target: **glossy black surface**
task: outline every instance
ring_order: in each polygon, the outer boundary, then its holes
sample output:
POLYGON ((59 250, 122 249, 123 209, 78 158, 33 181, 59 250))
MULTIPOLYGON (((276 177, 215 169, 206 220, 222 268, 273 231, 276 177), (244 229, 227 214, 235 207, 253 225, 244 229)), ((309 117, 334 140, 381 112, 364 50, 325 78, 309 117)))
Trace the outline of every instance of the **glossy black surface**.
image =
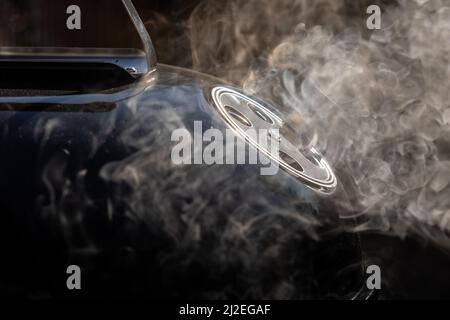
POLYGON ((81 297, 222 298, 352 298, 363 285, 363 261, 357 235, 325 233, 319 240, 316 235, 317 230, 326 231, 328 225, 314 226, 314 220, 322 217, 331 225, 337 216, 326 211, 325 200, 283 171, 274 176, 260 176, 258 166, 242 165, 173 165, 170 158, 172 146, 171 134, 175 128, 186 128, 192 132, 194 121, 202 120, 204 128, 226 129, 226 125, 210 105, 204 93, 212 86, 222 84, 219 80, 186 70, 160 65, 158 71, 132 84, 102 92, 85 94, 65 93, 44 96, 45 92, 29 91, 26 97, 10 91, 0 98, 0 252, 2 256, 0 267, 0 294, 8 296, 43 297, 81 297), (66 289, 66 267, 71 264, 79 264, 83 271, 83 290, 74 293, 66 289))

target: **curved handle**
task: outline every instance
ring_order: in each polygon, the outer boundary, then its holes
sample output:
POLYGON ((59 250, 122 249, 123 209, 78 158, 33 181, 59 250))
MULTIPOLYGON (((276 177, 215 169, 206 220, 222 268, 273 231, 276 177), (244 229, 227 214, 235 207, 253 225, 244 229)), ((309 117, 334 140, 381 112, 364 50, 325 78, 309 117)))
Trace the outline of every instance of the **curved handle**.
POLYGON ((148 67, 148 72, 152 72, 152 71, 156 70, 157 58, 155 50, 150 36, 147 31, 143 22, 138 13, 131 0, 122 0, 122 1, 143 43, 147 59, 148 67))

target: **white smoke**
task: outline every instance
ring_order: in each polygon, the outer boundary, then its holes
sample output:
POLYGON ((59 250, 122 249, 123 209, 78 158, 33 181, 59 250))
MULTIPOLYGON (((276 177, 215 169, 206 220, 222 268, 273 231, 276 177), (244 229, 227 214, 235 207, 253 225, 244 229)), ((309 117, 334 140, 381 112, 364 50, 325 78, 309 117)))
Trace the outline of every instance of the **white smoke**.
POLYGON ((450 115, 450 0, 402 1, 382 6, 382 30, 367 31, 365 11, 369 3, 341 1, 310 1, 306 0, 286 1, 242 1, 236 0, 223 5, 203 2, 192 15, 190 22, 191 38, 195 68, 241 83, 247 92, 262 96, 282 110, 299 133, 308 133, 309 142, 318 146, 337 170, 341 179, 340 190, 330 201, 335 209, 336 214, 361 217, 357 230, 377 230, 401 236, 414 232, 435 240, 446 246, 450 245, 447 234, 450 229, 450 115), (354 19, 348 17, 348 11, 360 12, 354 19))

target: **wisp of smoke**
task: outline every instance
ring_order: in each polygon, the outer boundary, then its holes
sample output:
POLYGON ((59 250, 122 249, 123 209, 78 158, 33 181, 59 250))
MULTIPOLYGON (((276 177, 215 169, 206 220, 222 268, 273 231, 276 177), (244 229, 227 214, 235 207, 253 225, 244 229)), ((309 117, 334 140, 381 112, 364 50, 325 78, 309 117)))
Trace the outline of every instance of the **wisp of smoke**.
MULTIPOLYGON (((356 239, 321 243, 308 240, 326 239, 322 227, 334 226, 333 232, 348 228, 352 231, 375 230, 401 236, 416 233, 450 247, 447 234, 450 229, 450 109, 448 88, 450 84, 450 0, 410 1, 403 0, 383 7, 382 29, 371 32, 366 28, 365 11, 370 3, 340 0, 232 0, 226 2, 204 1, 194 11, 188 22, 194 69, 241 84, 247 92, 263 98, 281 111, 290 127, 300 136, 299 146, 316 145, 334 167, 339 179, 339 188, 334 195, 324 198, 301 186, 283 171, 275 177, 261 178, 257 169, 243 169, 236 166, 186 166, 178 168, 170 163, 170 133, 185 126, 186 112, 197 102, 188 88, 165 89, 149 101, 145 95, 124 102, 102 122, 102 133, 89 143, 89 154, 100 153, 103 139, 113 136, 127 156, 97 168, 104 187, 110 194, 106 208, 97 215, 89 215, 97 200, 83 188, 85 171, 81 171, 72 184, 64 175, 64 160, 48 162, 42 178, 51 200, 39 202, 43 219, 56 219, 63 230, 72 255, 105 255, 117 262, 101 273, 104 278, 128 270, 131 278, 148 279, 148 288, 155 296, 215 298, 297 298, 349 293, 343 274, 360 271, 361 255, 356 239), (340 281, 338 292, 319 292, 324 288, 320 282, 334 277, 340 281), (112 241, 103 241, 102 234, 116 235, 112 241), (351 252, 350 257, 343 258, 347 249, 351 252), (356 227, 348 222, 356 218, 356 227), (358 12, 360 18, 349 18, 358 12)), ((57 128, 74 125, 72 116, 67 123, 36 123, 36 138, 44 144, 57 128)))
POLYGON ((224 4, 205 1, 194 12, 189 22, 194 68, 242 84, 247 92, 263 97, 283 111, 292 126, 309 137, 307 143, 317 145, 336 169, 340 178, 340 187, 335 196, 327 199, 341 217, 359 217, 355 231, 374 230, 405 236, 410 233, 417 233, 446 247, 450 246, 447 235, 450 230, 450 95, 450 0, 401 0, 387 5, 378 3, 382 9, 382 30, 369 31, 366 26, 366 7, 371 4, 364 1, 308 0, 252 0, 248 1, 236 0, 224 4), (348 12, 359 12, 359 18, 349 18, 348 12))

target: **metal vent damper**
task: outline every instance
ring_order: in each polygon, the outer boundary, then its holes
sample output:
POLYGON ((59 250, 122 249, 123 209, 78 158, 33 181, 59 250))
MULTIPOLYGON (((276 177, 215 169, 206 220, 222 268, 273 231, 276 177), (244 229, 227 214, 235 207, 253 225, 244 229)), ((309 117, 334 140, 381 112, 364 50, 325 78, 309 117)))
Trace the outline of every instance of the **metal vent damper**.
POLYGON ((280 166, 285 171, 310 188, 319 193, 330 194, 335 191, 337 184, 337 180, 335 175, 327 162, 317 149, 311 146, 306 149, 301 149, 295 146, 286 136, 281 133, 284 123, 282 119, 276 114, 260 103, 241 93, 233 89, 226 87, 216 87, 212 89, 211 94, 215 108, 230 128, 239 136, 280 166), (250 128, 258 130, 263 129, 280 132, 276 137, 270 137, 273 139, 278 139, 278 150, 274 152, 267 147, 261 144, 253 137, 247 133, 250 128))

